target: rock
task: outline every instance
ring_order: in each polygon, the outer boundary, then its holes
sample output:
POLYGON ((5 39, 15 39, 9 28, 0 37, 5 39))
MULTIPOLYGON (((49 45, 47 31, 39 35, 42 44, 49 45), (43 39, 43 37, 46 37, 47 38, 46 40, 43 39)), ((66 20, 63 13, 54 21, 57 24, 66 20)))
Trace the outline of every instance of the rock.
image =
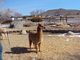
POLYGON ((14 21, 10 24, 10 28, 16 28, 23 27, 23 25, 22 21, 14 21))
POLYGON ((69 35, 76 35, 71 31, 70 31, 66 34, 69 35))
POLYGON ((22 34, 27 34, 26 30, 23 30, 19 33, 22 34))

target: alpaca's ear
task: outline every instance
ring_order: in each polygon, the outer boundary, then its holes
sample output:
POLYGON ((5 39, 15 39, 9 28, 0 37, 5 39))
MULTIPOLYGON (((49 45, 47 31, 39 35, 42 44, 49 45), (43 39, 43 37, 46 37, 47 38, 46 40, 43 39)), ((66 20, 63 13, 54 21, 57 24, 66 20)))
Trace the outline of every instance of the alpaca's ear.
POLYGON ((38 24, 38 27, 42 25, 40 24, 38 24))
POLYGON ((38 26, 41 26, 41 24, 38 24, 38 26))

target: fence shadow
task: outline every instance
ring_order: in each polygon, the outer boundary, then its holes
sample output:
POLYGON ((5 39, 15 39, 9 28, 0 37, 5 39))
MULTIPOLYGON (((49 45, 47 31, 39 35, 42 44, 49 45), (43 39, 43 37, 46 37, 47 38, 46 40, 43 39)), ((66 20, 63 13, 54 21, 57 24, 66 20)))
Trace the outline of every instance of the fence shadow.
MULTIPOLYGON (((13 54, 31 53, 31 52, 36 53, 36 51, 33 51, 32 50, 30 51, 30 48, 27 48, 27 47, 13 47, 11 48, 11 52, 4 52, 9 54, 12 53, 13 54)), ((32 48, 33 49, 33 48, 32 48)))

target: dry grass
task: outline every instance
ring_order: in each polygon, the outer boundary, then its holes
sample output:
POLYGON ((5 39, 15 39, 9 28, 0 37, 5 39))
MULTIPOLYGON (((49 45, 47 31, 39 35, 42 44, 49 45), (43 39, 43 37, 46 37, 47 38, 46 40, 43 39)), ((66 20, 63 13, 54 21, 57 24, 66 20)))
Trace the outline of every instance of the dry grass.
POLYGON ((28 35, 27 34, 25 35, 19 35, 19 33, 12 33, 14 34, 9 34, 10 47, 8 41, 9 40, 4 40, 2 41, 3 51, 3 60, 33 60, 31 59, 36 58, 38 60, 80 60, 80 38, 79 37, 75 37, 63 36, 64 37, 56 36, 49 36, 45 34, 44 35, 44 42, 43 40, 44 45, 43 43, 41 49, 42 52, 40 54, 40 51, 37 55, 35 52, 36 52, 35 49, 32 49, 32 51, 30 51, 29 46, 28 39, 28 35), (65 41, 68 39, 70 39, 70 41, 65 41))

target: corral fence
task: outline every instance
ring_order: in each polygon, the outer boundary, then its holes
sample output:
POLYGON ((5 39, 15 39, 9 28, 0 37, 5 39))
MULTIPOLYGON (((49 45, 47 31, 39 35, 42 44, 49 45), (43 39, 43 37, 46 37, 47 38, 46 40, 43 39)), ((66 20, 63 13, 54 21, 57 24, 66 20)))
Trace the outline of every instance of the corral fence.
MULTIPOLYGON (((64 18, 63 20, 62 18, 60 22, 60 18, 56 19, 51 18, 49 19, 44 19, 44 21, 52 22, 57 23, 66 23, 66 19, 64 18)), ((80 18, 67 18, 67 23, 80 23, 80 18)))

